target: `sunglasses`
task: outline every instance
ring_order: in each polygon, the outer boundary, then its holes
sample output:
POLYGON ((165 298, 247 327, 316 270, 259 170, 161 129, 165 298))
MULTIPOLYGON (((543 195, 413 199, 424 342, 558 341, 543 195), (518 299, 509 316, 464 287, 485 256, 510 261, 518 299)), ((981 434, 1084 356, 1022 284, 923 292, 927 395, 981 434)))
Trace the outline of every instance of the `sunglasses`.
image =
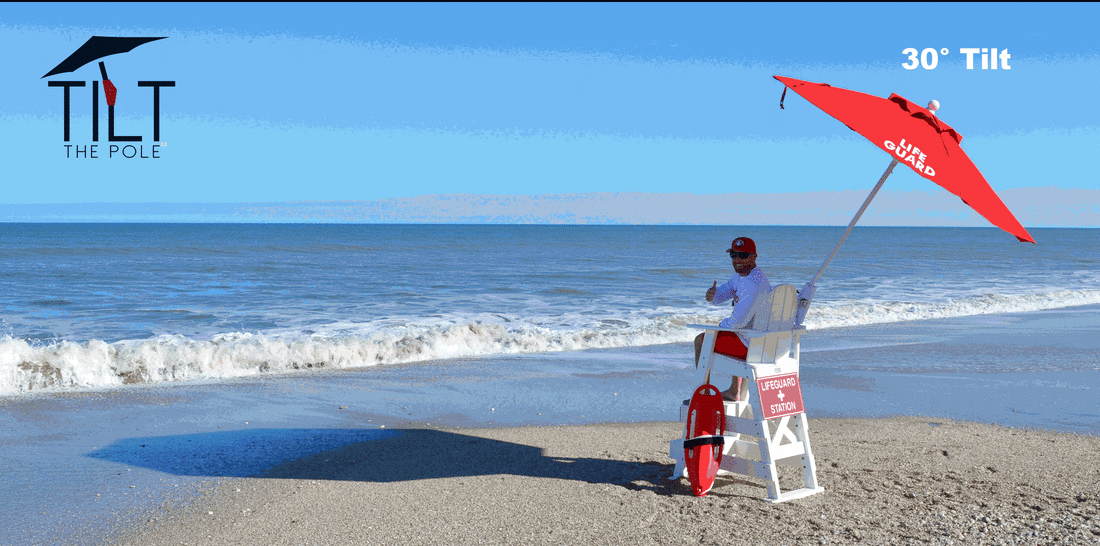
POLYGON ((751 253, 747 252, 729 251, 730 258, 736 258, 745 259, 750 257, 751 253))

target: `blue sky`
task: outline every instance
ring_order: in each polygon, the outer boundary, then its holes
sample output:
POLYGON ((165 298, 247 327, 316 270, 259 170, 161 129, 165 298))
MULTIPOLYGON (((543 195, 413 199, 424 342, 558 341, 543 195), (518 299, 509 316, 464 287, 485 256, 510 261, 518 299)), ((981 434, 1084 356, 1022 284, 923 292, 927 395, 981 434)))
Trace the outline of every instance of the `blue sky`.
MULTIPOLYGON (((962 145, 996 190, 1051 186, 1067 189, 1100 189, 1100 180, 1088 162, 1100 145, 1100 102, 1091 99, 1100 77, 1100 43, 1092 27, 1100 17, 1098 4, 627 4, 365 4, 95 4, 56 5, 0 3, 0 50, 10 52, 0 87, 0 158, 8 179, 0 204, 123 202, 256 202, 382 199, 453 193, 520 195, 583 192, 692 192, 701 194, 870 189, 890 160, 885 154, 791 92, 780 110, 781 87, 772 74, 828 83, 886 97, 895 92, 921 104, 933 98, 942 102, 941 117, 966 137, 962 145), (159 159, 107 157, 106 107, 101 107, 99 158, 67 158, 61 131, 62 92, 46 80, 99 80, 95 62, 69 74, 41 77, 93 35, 168 37, 104 60, 119 91, 115 133, 142 136, 145 155, 152 149, 152 91, 136 87, 137 80, 175 80, 176 88, 162 89, 159 159), (960 47, 1009 49, 1011 70, 967 70, 960 47), (907 47, 949 49, 933 70, 902 68, 907 47)), ((91 145, 90 87, 72 90, 72 145, 91 145)), ((927 189, 931 183, 899 168, 887 183, 890 189, 927 189)))

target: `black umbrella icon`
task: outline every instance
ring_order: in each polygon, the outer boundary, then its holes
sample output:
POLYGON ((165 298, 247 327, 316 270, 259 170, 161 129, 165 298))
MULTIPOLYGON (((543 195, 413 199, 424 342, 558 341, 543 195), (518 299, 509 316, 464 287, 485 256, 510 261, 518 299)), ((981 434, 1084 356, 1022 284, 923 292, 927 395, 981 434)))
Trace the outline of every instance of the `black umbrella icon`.
MULTIPOLYGON (((89 63, 110 55, 129 52, 139 46, 152 41, 163 39, 166 37, 113 37, 93 36, 79 48, 58 65, 41 78, 74 71, 89 63)), ((117 93, 117 89, 108 78, 104 62, 100 61, 99 65, 107 102, 110 110, 110 132, 112 141, 122 140, 127 141, 131 140, 138 141, 141 137, 114 137, 113 123, 114 119, 114 109, 117 93)), ((68 141, 69 136, 68 119, 68 88, 66 85, 65 94, 66 111, 65 116, 65 140, 68 141)), ((97 115, 93 120, 94 128, 96 124, 97 115)), ((51 87, 57 82, 50 82, 51 87)), ((78 84, 83 87, 83 82, 78 84)), ((93 129, 93 134, 98 131, 93 129)))
POLYGON ((139 46, 152 41, 163 39, 166 37, 110 37, 94 36, 58 65, 42 77, 43 78, 62 73, 72 72, 88 63, 110 55, 129 52, 139 46))

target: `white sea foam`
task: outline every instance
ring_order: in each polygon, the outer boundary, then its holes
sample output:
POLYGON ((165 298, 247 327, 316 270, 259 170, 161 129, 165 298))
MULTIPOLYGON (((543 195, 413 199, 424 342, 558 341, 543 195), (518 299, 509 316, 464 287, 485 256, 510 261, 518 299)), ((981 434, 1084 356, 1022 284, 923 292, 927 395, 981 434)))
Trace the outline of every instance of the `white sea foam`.
MULTIPOLYGON (((192 339, 176 335, 164 335, 152 339, 109 343, 98 340, 37 345, 8 336, 0 339, 0 395, 15 395, 32 392, 90 390, 116 387, 128 384, 207 380, 318 369, 348 368, 466 357, 638 346, 690 341, 696 332, 684 326, 690 323, 715 323, 723 316, 715 308, 703 313, 661 308, 648 314, 638 312, 608 317, 562 317, 525 321, 501 314, 363 323, 337 323, 308 334, 285 331, 222 334, 209 339, 192 339)), ((1049 293, 1012 295, 991 294, 936 302, 818 302, 812 307, 805 324, 811 330, 846 326, 1044 310, 1100 303, 1100 290, 1066 290, 1049 293)))
POLYGON ((811 308, 806 320, 807 329, 814 329, 968 316, 1027 312, 1095 304, 1100 303, 1100 290, 1088 289, 1084 290, 1064 290, 1048 293, 1003 295, 993 294, 950 299, 941 302, 921 303, 888 301, 882 302, 836 302, 821 304, 811 308))

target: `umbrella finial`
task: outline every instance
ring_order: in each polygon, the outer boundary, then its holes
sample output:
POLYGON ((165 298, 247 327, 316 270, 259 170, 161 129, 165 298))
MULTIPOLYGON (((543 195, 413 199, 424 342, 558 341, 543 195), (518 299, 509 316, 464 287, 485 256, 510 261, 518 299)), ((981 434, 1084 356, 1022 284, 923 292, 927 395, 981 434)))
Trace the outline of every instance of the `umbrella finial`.
POLYGON ((936 100, 931 100, 928 104, 927 109, 935 115, 936 111, 940 108, 940 103, 936 100))

